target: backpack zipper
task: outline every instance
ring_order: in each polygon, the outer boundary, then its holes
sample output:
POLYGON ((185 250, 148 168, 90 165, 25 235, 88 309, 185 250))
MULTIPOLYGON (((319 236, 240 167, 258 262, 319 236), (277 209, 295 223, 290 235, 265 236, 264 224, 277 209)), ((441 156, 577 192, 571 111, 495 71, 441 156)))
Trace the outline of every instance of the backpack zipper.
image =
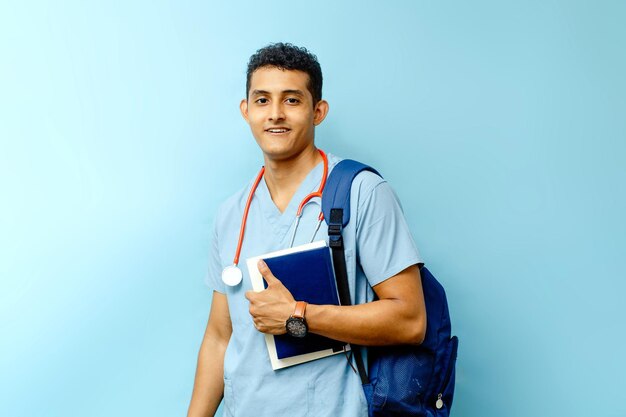
POLYGON ((443 407, 444 403, 442 399, 442 393, 439 393, 438 396, 438 398, 435 404, 435 405, 437 409, 441 409, 443 407))
MULTIPOLYGON (((452 370, 455 368, 455 364, 457 355, 458 344, 458 340, 457 336, 453 336, 450 340, 451 343, 454 343, 454 347, 451 353, 449 365, 441 389, 444 390, 448 384, 452 374, 452 370)), ((435 408, 439 409, 443 408, 444 404, 443 398, 443 393, 441 392, 437 394, 437 399, 435 403, 435 408)))

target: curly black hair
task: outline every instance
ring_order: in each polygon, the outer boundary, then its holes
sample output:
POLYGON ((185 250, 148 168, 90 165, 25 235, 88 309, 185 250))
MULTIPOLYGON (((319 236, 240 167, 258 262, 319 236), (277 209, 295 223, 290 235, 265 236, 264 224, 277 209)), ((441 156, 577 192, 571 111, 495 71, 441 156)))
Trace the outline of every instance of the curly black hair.
POLYGON ((249 93, 252 74, 259 68, 268 66, 286 70, 298 70, 307 73, 309 77, 307 87, 313 98, 313 103, 315 104, 322 99, 322 86, 323 80, 321 68, 316 56, 303 47, 294 46, 293 44, 283 42, 270 44, 260 49, 250 57, 247 68, 246 97, 249 93))

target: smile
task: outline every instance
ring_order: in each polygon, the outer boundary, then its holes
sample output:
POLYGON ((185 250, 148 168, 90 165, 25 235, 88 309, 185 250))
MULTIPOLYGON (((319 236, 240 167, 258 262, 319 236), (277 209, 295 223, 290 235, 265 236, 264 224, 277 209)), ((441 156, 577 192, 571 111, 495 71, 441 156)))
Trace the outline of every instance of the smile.
POLYGON ((290 131, 290 129, 284 128, 269 128, 271 129, 266 129, 266 132, 273 134, 282 134, 286 133, 290 131))

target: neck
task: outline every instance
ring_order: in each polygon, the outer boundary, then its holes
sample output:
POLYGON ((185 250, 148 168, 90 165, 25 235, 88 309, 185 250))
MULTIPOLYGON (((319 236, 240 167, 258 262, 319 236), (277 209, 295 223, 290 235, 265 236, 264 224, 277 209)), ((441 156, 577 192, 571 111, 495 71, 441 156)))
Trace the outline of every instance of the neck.
POLYGON ((318 150, 313 145, 302 152, 291 158, 283 160, 273 160, 265 156, 265 172, 264 177, 272 199, 280 211, 283 212, 300 185, 309 173, 318 163, 322 162, 322 158, 318 150))

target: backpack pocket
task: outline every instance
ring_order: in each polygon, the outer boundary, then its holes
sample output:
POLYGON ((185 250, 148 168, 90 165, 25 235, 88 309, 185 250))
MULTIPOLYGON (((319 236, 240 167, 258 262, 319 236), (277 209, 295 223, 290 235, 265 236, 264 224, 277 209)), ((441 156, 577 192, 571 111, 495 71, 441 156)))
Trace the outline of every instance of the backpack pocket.
POLYGON ((432 377, 434 360, 433 355, 429 351, 411 346, 396 346, 379 349, 370 349, 370 373, 371 389, 370 416, 391 416, 424 415, 423 401, 432 377))

